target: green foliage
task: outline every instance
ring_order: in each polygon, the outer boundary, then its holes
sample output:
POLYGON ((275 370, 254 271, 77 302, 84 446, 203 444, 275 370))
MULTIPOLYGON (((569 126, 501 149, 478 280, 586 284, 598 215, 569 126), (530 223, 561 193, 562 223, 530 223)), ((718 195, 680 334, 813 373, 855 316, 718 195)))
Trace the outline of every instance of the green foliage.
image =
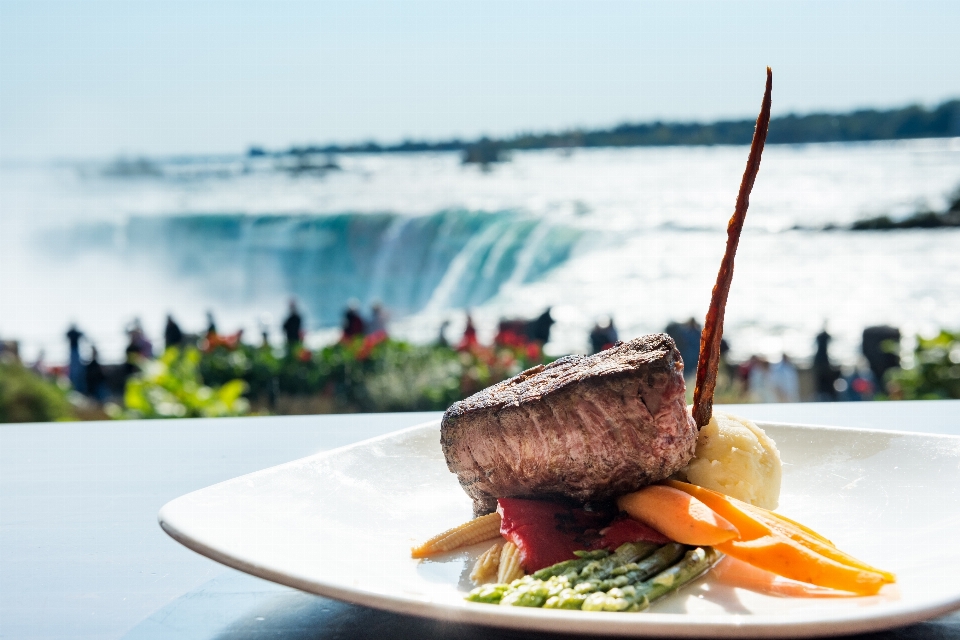
MULTIPOLYGON (((592 130, 569 130, 564 132, 540 134, 523 133, 510 138, 498 139, 483 138, 472 142, 454 139, 436 142, 406 141, 400 144, 383 146, 373 143, 292 148, 288 154, 323 153, 463 151, 465 162, 495 163, 504 151, 561 148, 690 145, 750 144, 756 120, 744 119, 711 123, 677 122, 625 123, 610 129, 592 130)), ((840 142, 950 137, 960 135, 960 100, 950 100, 930 109, 920 106, 911 106, 888 110, 863 110, 842 114, 819 113, 803 115, 789 115, 773 118, 770 123, 767 144, 794 144, 820 142, 840 142)))
POLYGON ((418 346, 399 341, 385 340, 374 343, 367 339, 327 347, 317 354, 317 358, 326 364, 326 370, 331 374, 326 383, 326 388, 355 410, 367 412, 442 410, 459 397, 461 370, 456 352, 450 349, 418 346))
POLYGON ((894 219, 887 215, 859 220, 853 223, 849 228, 854 231, 880 231, 904 229, 927 229, 960 227, 960 211, 954 212, 939 213, 930 211, 921 211, 902 219, 894 219))
POLYGON ((222 417, 243 415, 249 412, 249 403, 243 396, 248 384, 238 379, 229 380, 215 387, 207 386, 200 375, 201 352, 192 347, 181 351, 175 348, 168 349, 159 359, 141 361, 142 371, 127 382, 124 398, 125 409, 119 417, 130 418, 222 417))
POLYGON ((256 404, 264 404, 268 398, 280 396, 324 396, 339 411, 373 412, 443 410, 456 401, 545 360, 538 346, 528 345, 487 347, 476 344, 462 351, 440 346, 414 345, 401 341, 369 336, 326 346, 315 352, 298 347, 291 353, 278 354, 269 348, 239 345, 234 351, 221 346, 203 355, 199 367, 202 379, 212 387, 237 378, 247 383, 249 396, 256 404))
POLYGON ((918 338, 912 366, 893 370, 887 374, 887 388, 891 399, 923 400, 928 399, 960 399, 960 332, 954 333, 942 330, 938 336, 930 339, 918 338))
POLYGON ((55 384, 43 378, 18 362, 0 362, 0 423, 17 422, 42 422, 74 419, 73 407, 68 400, 65 392, 55 384))

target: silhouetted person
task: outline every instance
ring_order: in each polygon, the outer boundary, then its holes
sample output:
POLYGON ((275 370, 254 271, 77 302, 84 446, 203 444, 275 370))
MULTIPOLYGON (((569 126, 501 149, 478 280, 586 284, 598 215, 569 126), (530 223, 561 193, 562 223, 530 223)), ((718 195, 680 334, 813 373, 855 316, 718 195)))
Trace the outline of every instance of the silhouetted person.
POLYGON ((664 331, 673 338, 684 364, 684 376, 688 378, 695 375, 699 357, 699 352, 702 328, 694 318, 691 318, 683 324, 670 322, 664 331))
POLYGON ((471 315, 468 313, 466 317, 466 324, 463 336, 458 346, 458 350, 464 350, 478 344, 477 333, 471 315))
POLYGON ((689 374, 695 374, 698 365, 700 345, 702 334, 702 326, 692 317, 681 327, 681 332, 683 336, 683 345, 681 352, 685 367, 685 373, 689 369, 689 374))
POLYGON ((79 350, 79 341, 83 338, 84 334, 78 330, 75 324, 72 324, 69 329, 66 335, 69 342, 70 348, 72 350, 79 350))
POLYGON ((779 401, 771 373, 771 366, 768 360, 761 356, 752 356, 750 362, 751 364, 749 372, 748 386, 750 397, 754 402, 765 403, 774 403, 779 401))
POLYGON ((682 339, 681 330, 681 324, 671 320, 665 328, 663 332, 668 334, 674 340, 675 344, 679 345, 682 339))
POLYGON ((365 324, 358 311, 356 303, 351 302, 348 306, 344 314, 343 331, 343 339, 348 340, 357 336, 361 336, 365 334, 365 324))
POLYGON ((591 346, 590 353, 594 354, 598 353, 605 349, 606 339, 604 328, 599 322, 596 322, 590 332, 589 337, 589 341, 591 346))
POLYGON ((527 339, 533 341, 545 344, 549 342, 551 327, 555 322, 551 315, 551 308, 547 308, 539 317, 527 323, 524 333, 527 339))
POLYGON ((827 332, 826 323, 816 338, 816 350, 813 362, 813 371, 815 379, 816 397, 818 401, 837 401, 837 392, 834 386, 837 376, 830 360, 828 349, 832 336, 827 332))
POLYGON ((437 342, 437 346, 442 347, 449 347, 449 343, 446 337, 446 330, 450 323, 450 320, 444 320, 439 328, 437 342))
POLYGON ((132 330, 128 334, 128 344, 125 349, 125 353, 128 359, 128 360, 135 359, 141 355, 139 344, 135 338, 132 330))
POLYGON ((889 369, 900 367, 899 347, 901 336, 900 331, 894 327, 884 326, 865 327, 862 336, 862 351, 869 364, 876 385, 881 390, 885 388, 884 382, 885 374, 889 369))
POLYGON ((98 360, 98 352, 96 348, 92 346, 90 360, 86 366, 85 378, 87 395, 98 402, 102 403, 105 397, 105 384, 106 377, 102 367, 98 360))
POLYGON ((288 348, 289 349, 301 343, 303 335, 302 330, 302 318, 298 310, 295 300, 291 300, 289 304, 289 313, 282 326, 285 335, 288 348))
POLYGON ((125 350, 125 361, 122 369, 124 381, 131 376, 139 372, 140 368, 141 355, 132 331, 128 333, 130 339, 125 350))
POLYGON ((140 321, 137 317, 134 321, 131 327, 128 331, 130 342, 127 351, 136 353, 145 358, 153 358, 153 345, 146 336, 140 321))
POLYGON ((387 332, 386 329, 387 327, 388 315, 384 307, 379 301, 375 301, 371 306, 371 316, 365 331, 371 335, 386 336, 387 332))
POLYGON ((217 335, 217 329, 213 314, 211 311, 207 311, 206 315, 208 326, 206 330, 206 334, 208 338, 217 335))
POLYGON ((607 317, 601 321, 596 322, 591 332, 589 337, 591 345, 591 353, 595 354, 612 347, 618 340, 618 333, 616 329, 612 318, 607 317))
POLYGON ((772 365, 770 373, 771 381, 777 398, 777 402, 785 402, 794 403, 800 401, 800 386, 798 370, 786 353, 783 353, 780 362, 772 365))
POLYGON ((725 361, 729 353, 730 349, 729 343, 727 342, 725 338, 721 338, 720 345, 720 353, 721 359, 725 361))
POLYGON ((79 344, 84 335, 73 323, 66 334, 69 344, 69 368, 68 373, 70 381, 75 390, 81 392, 85 392, 85 381, 84 366, 81 360, 79 350, 79 344))
POLYGON ((182 344, 184 337, 182 331, 169 313, 167 317, 164 333, 165 348, 169 349, 174 347, 179 348, 182 344))
POLYGON ((606 334, 608 343, 612 346, 619 342, 619 338, 618 331, 615 325, 614 321, 612 317, 608 317, 608 320, 606 328, 606 334))

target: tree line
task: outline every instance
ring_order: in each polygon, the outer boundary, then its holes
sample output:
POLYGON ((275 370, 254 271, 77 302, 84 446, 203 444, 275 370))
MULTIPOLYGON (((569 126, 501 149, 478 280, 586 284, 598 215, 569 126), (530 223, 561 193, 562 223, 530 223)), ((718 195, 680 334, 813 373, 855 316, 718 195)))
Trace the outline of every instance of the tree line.
MULTIPOLYGON (((613 147, 743 145, 750 143, 755 123, 753 119, 719 121, 713 123, 679 122, 625 123, 609 129, 574 129, 557 133, 524 133, 511 137, 497 139, 484 137, 478 140, 408 141, 393 145, 383 145, 373 142, 345 145, 318 145, 296 146, 275 155, 301 155, 310 154, 420 152, 461 151, 466 158, 496 159, 504 152, 520 150, 613 147)), ((767 144, 793 144, 823 142, 847 142, 948 137, 960 136, 960 99, 954 99, 932 108, 916 105, 887 110, 865 109, 843 114, 817 113, 802 115, 787 115, 771 119, 767 144)), ((250 148, 250 155, 267 155, 262 148, 250 148)))

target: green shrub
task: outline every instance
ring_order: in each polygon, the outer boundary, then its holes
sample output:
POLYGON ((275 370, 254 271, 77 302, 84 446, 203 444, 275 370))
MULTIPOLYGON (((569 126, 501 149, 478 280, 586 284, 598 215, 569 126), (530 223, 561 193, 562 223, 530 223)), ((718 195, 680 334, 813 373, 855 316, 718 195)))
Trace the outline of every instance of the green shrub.
POLYGON ((145 360, 141 362, 142 371, 127 381, 124 397, 125 408, 117 413, 116 417, 133 418, 227 417, 244 415, 249 412, 249 403, 243 395, 248 386, 243 380, 233 379, 216 386, 206 385, 200 375, 201 354, 196 348, 189 347, 182 351, 171 347, 157 360, 145 360))
POLYGON ((31 370, 24 367, 18 362, 0 362, 0 423, 17 422, 42 422, 74 419, 73 407, 68 400, 65 392, 55 384, 43 378, 31 370))
POLYGON ((918 337, 912 365, 890 371, 887 375, 886 385, 891 399, 921 400, 930 399, 960 399, 960 334, 941 330, 938 336, 928 339, 918 337))
POLYGON ((266 399, 282 396, 324 396, 337 411, 372 412, 442 410, 454 402, 530 367, 546 361, 538 345, 528 344, 488 346, 474 345, 460 352, 447 346, 417 345, 380 336, 367 336, 326 346, 314 352, 298 347, 291 352, 278 353, 267 347, 256 347, 240 344, 235 349, 219 346, 203 354, 199 363, 200 376, 205 383, 212 386, 226 384, 232 380, 242 380, 248 384, 247 396, 259 406, 264 406, 266 399))
POLYGON ((203 352, 191 346, 182 352, 171 348, 155 361, 141 361, 142 372, 127 380, 123 407, 109 408, 112 417, 129 418, 216 417, 248 414, 251 403, 262 411, 286 411, 299 405, 298 399, 310 399, 323 411, 354 412, 378 412, 443 410, 456 401, 545 360, 539 346, 528 343, 490 347, 475 345, 460 351, 445 346, 415 345, 379 334, 338 342, 314 351, 299 347, 283 352, 264 346, 220 344, 203 352))

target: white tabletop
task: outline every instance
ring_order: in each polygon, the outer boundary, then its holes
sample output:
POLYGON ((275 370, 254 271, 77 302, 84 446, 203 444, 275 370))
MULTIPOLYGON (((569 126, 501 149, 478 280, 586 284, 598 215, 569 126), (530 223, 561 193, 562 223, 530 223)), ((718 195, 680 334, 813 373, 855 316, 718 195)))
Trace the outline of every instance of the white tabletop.
MULTIPOLYGON (((183 548, 165 535, 156 524, 156 513, 163 504, 177 496, 239 475, 434 419, 441 414, 417 413, 156 421, 0 425, 0 638, 208 639, 263 638, 353 638, 416 637, 489 638, 490 630, 427 621, 370 610, 304 594, 230 570, 183 548)), ((773 405, 745 405, 725 408, 752 419, 960 435, 960 401, 773 405)), ((954 616, 900 630, 898 637, 960 637, 960 616, 954 616)))

